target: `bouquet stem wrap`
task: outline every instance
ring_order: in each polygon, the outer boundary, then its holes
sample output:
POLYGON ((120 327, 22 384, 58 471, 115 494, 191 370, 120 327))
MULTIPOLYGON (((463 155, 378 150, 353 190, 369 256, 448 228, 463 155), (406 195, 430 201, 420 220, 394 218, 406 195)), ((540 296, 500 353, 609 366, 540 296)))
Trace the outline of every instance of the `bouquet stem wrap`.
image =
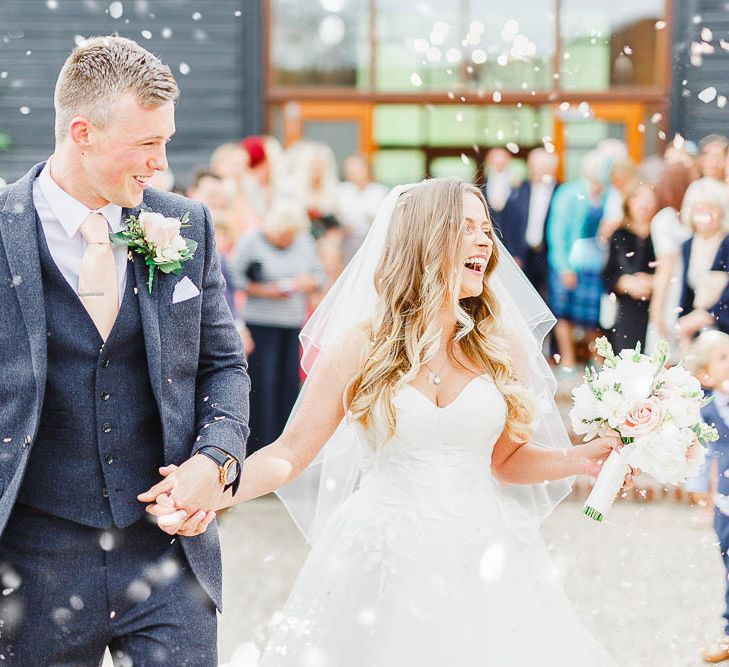
POLYGON ((613 450, 605 462, 592 490, 583 507, 582 513, 592 519, 601 522, 607 514, 624 482, 625 477, 629 470, 629 465, 623 462, 620 454, 613 450))

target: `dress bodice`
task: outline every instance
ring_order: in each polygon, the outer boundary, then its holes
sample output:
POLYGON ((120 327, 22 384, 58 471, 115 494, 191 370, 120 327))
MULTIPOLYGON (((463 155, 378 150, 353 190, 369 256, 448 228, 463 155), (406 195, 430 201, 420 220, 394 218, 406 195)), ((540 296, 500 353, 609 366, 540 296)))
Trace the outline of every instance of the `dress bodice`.
POLYGON ((504 429, 506 414, 506 403, 490 376, 482 375, 473 378, 450 404, 440 407, 411 385, 403 385, 395 394, 396 433, 387 439, 387 426, 384 416, 375 414, 372 428, 363 434, 364 460, 361 489, 377 492, 381 497, 406 496, 413 500, 443 500, 444 495, 454 499, 468 495, 475 485, 482 486, 485 479, 491 479, 490 468, 492 449, 504 429))

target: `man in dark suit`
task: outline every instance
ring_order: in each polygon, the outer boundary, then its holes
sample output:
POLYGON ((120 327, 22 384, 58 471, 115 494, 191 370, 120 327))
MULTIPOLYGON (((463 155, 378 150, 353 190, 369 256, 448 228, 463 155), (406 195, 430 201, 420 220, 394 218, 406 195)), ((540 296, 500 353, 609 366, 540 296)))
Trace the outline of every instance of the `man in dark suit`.
POLYGON ((553 153, 548 153, 544 148, 536 148, 530 152, 527 160, 528 178, 517 189, 513 190, 501 214, 501 226, 504 244, 540 294, 546 295, 548 270, 547 257, 547 236, 546 225, 556 185, 557 156, 553 153))
POLYGON ((236 490, 248 435, 248 378, 239 338, 226 302, 209 212, 200 204, 146 187, 150 176, 167 168, 165 145, 175 131, 174 106, 179 90, 170 69, 134 42, 117 36, 88 40, 73 51, 62 68, 55 91, 56 147, 52 157, 0 192, 0 486, 0 573, 5 591, 0 601, 0 653, 12 665, 99 665, 107 645, 119 664, 216 666, 216 609, 221 607, 221 562, 213 509, 229 486, 236 490), (179 539, 170 541, 136 497, 159 479, 160 465, 180 465, 172 498, 187 518, 179 539), (126 244, 112 245, 109 236, 126 230, 132 215, 145 223, 147 257, 126 244), (181 252, 185 244, 175 219, 189 217, 182 236, 197 244, 192 258, 181 252), (163 273, 158 266, 177 262, 180 273, 163 273))

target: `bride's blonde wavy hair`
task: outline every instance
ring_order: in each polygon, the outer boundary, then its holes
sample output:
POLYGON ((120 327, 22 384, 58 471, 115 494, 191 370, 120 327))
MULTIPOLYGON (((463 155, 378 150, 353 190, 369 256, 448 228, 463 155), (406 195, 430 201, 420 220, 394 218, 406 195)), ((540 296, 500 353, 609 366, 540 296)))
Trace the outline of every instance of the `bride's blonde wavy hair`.
POLYGON ((344 406, 351 419, 368 427, 376 405, 384 408, 391 436, 396 430, 396 416, 393 404, 394 393, 404 384, 412 382, 424 364, 432 360, 439 348, 442 331, 440 312, 449 303, 457 321, 455 338, 447 344, 447 353, 453 363, 466 368, 455 356, 455 343, 473 368, 490 375, 504 398, 507 406, 506 432, 514 442, 525 442, 531 437, 534 408, 523 383, 528 378, 516 378, 512 372, 513 364, 500 319, 500 306, 487 286, 499 260, 498 248, 495 244, 483 278, 483 290, 479 296, 459 299, 463 264, 462 243, 465 226, 463 207, 463 195, 470 192, 481 201, 490 220, 485 199, 477 187, 456 178, 439 178, 424 181, 403 194, 396 205, 388 230, 382 257, 375 273, 375 289, 379 299, 373 317, 366 327, 371 347, 364 363, 348 384, 344 394, 344 406))

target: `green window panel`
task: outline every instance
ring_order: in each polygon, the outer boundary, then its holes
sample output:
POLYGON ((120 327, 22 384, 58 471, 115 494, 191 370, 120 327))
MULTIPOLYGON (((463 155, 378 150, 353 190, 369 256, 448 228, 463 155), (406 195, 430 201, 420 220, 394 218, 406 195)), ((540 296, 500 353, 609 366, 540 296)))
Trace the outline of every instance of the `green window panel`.
POLYGON ((409 183, 416 182, 424 178, 426 161, 424 153, 419 150, 381 150, 374 155, 373 164, 373 173, 375 180, 386 185, 391 186, 401 183, 409 183))
POLYGON ((457 105, 434 105, 427 110, 427 143, 432 146, 472 145, 479 143, 479 130, 482 124, 482 117, 481 108, 475 106, 457 105))
POLYGON ((420 105, 379 105, 374 108, 373 117, 373 124, 374 142, 380 146, 392 145, 397 146, 419 146, 426 143, 426 110, 420 105))
POLYGON ((474 159, 469 157, 465 160, 461 157, 440 157, 432 160, 430 166, 430 175, 433 177, 453 177, 460 178, 467 181, 474 181, 478 167, 474 159))

